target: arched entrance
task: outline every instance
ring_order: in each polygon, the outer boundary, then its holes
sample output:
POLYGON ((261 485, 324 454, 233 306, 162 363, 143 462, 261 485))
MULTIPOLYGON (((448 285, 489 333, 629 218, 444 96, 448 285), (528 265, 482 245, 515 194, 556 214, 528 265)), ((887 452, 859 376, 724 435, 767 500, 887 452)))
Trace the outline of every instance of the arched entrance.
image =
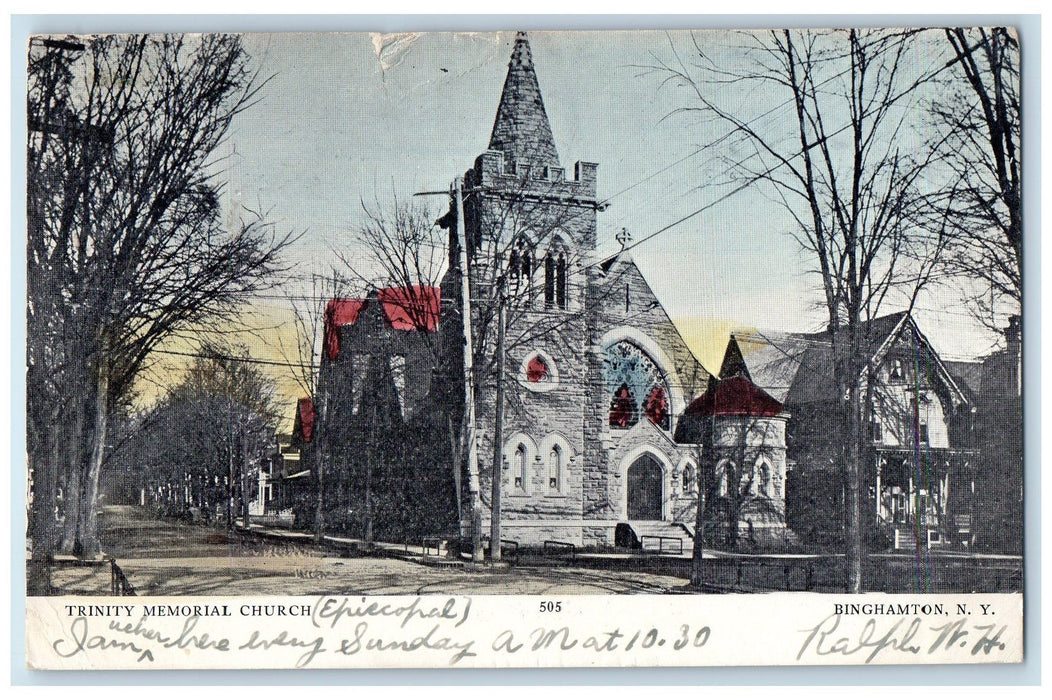
POLYGON ((627 495, 627 514, 629 520, 662 520, 663 479, 661 465, 657 459, 651 455, 644 454, 631 464, 627 473, 628 490, 627 495))

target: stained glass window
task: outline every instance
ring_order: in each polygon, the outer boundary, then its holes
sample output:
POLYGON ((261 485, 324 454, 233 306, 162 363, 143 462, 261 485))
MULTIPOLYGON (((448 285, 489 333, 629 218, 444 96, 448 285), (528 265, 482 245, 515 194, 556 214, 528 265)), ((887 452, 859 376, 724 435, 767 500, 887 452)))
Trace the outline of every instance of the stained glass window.
POLYGON ((539 383, 549 380, 549 369, 547 364, 540 355, 536 355, 528 361, 526 369, 526 377, 528 382, 533 383, 539 383))
POLYGON ((611 398, 609 413, 609 426, 614 427, 629 427, 638 422, 639 416, 644 415, 656 425, 665 430, 670 430, 670 420, 667 384, 660 368, 637 346, 625 340, 612 346, 605 351, 603 366, 604 383, 611 398))

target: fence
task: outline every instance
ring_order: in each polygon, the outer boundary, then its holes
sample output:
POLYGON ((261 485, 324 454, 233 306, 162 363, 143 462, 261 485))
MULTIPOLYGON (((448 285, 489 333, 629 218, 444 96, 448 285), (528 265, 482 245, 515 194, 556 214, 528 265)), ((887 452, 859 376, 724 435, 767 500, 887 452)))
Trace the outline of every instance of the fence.
POLYGON ((645 552, 652 552, 672 554, 683 554, 683 538, 665 536, 651 535, 644 535, 640 537, 640 547, 645 552), (653 543, 656 541, 657 549, 648 548, 648 542, 653 543))
POLYGON ((543 543, 543 551, 544 555, 549 556, 555 554, 560 554, 562 555, 569 554, 571 560, 576 560, 576 547, 573 543, 551 540, 545 540, 543 543))

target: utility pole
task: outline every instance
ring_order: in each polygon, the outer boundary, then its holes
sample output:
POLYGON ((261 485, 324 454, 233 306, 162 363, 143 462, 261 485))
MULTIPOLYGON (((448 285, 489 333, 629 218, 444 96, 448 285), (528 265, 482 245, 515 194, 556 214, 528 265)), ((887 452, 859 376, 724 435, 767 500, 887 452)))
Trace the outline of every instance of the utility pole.
POLYGON ((498 306, 496 388, 492 473, 490 549, 490 559, 495 562, 501 561, 501 497, 503 454, 502 446, 503 438, 504 390, 506 320, 505 315, 506 287, 503 274, 498 284, 497 300, 498 306))
POLYGON ((463 187, 462 179, 458 177, 453 186, 456 211, 456 232, 459 251, 461 306, 464 339, 463 348, 464 380, 464 421, 462 429, 466 454, 471 514, 472 560, 479 563, 483 556, 481 533, 482 512, 479 477, 474 378, 473 340, 471 320, 470 281, 468 266, 468 244, 464 222, 463 187))

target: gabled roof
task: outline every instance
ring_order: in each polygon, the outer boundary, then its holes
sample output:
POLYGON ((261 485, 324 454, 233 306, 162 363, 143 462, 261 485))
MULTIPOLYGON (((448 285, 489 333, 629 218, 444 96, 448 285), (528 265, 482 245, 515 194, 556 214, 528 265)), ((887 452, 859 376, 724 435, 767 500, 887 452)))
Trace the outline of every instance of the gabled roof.
POLYGON ((324 321, 324 341, 326 354, 330 360, 334 360, 338 356, 340 347, 340 339, 338 329, 344 326, 355 324, 361 312, 366 305, 366 300, 362 299, 334 298, 329 301, 326 307, 324 321))
POLYGON ((981 395, 982 385, 983 363, 979 361, 954 361, 944 360, 943 362, 949 372, 957 381, 958 386, 965 392, 970 394, 969 398, 974 402, 981 395))
MULTIPOLYGON (((830 401, 835 398, 834 371, 835 360, 832 344, 832 333, 827 330, 819 333, 801 334, 770 334, 756 333, 731 337, 725 357, 741 356, 741 364, 754 382, 784 404, 793 405, 830 401)), ((864 352, 872 363, 880 363, 894 344, 904 333, 909 332, 924 351, 934 358, 936 369, 957 400, 970 402, 971 398, 960 389, 956 380, 907 312, 900 312, 873 319, 860 325, 860 331, 864 352)))
POLYGON ((530 47, 525 32, 519 32, 516 37, 501 97, 491 135, 489 149, 503 152, 507 161, 514 161, 520 166, 547 166, 558 167, 559 159, 534 67, 530 47))
POLYGON ((394 330, 433 332, 437 330, 441 309, 441 292, 439 287, 423 285, 413 285, 409 287, 391 287, 378 290, 375 296, 367 299, 335 298, 328 302, 325 313, 324 344, 328 359, 335 360, 340 352, 340 337, 338 329, 356 324, 361 314, 368 306, 371 300, 379 303, 385 323, 394 330))

